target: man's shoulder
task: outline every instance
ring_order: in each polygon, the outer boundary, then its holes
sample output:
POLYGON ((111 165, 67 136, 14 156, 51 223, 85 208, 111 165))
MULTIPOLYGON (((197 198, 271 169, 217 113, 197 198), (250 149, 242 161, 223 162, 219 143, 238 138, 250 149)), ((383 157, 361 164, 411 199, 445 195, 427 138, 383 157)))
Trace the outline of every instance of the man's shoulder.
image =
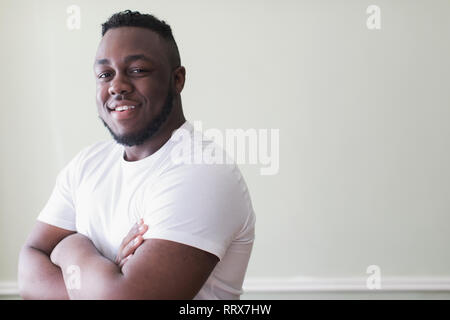
POLYGON ((117 155, 118 150, 117 145, 113 140, 101 140, 103 141, 98 141, 82 148, 71 160, 67 166, 72 168, 79 173, 83 172, 90 167, 94 168, 99 166, 98 164, 107 164, 107 159, 117 155))
POLYGON ((177 165, 172 165, 159 176, 156 183, 152 183, 149 190, 149 205, 171 204, 171 211, 167 214, 176 220, 188 212, 190 220, 195 216, 199 222, 213 229, 220 224, 222 229, 233 230, 233 239, 240 239, 240 241, 253 241, 254 235, 255 216, 250 195, 245 179, 236 163, 201 163, 181 163, 177 165), (223 224, 227 224, 229 228, 225 228, 223 224))
POLYGON ((86 146, 80 150, 80 154, 81 154, 86 157, 90 157, 107 153, 111 151, 117 147, 117 145, 114 140, 110 139, 108 140, 103 140, 95 142, 87 146, 86 146))
POLYGON ((74 158, 75 158, 79 161, 85 161, 93 158, 102 157, 109 154, 113 151, 116 150, 117 144, 112 140, 102 140, 93 143, 84 147, 76 154, 74 158))
POLYGON ((180 163, 168 165, 166 169, 158 176, 157 183, 152 183, 152 193, 159 194, 170 194, 175 198, 189 199, 192 203, 197 202, 201 199, 223 204, 230 201, 244 205, 249 201, 249 192, 244 178, 238 166, 234 163, 180 163))
POLYGON ((215 185, 221 182, 239 182, 242 178, 241 171, 235 162, 210 162, 202 160, 181 160, 172 158, 171 160, 165 162, 165 167, 161 174, 161 179, 168 178, 175 176, 182 178, 185 182, 196 183, 211 183, 215 185))
POLYGON ((171 145, 169 154, 170 160, 167 164, 168 168, 190 173, 199 174, 203 172, 208 172, 212 174, 224 174, 234 172, 239 173, 239 170, 234 159, 230 157, 224 147, 216 142, 213 138, 205 135, 200 131, 196 130, 190 125, 177 131, 170 140, 171 145))
POLYGON ((166 158, 161 162, 162 168, 161 172, 158 178, 159 182, 166 181, 178 181, 184 186, 195 188, 199 188, 203 185, 211 189, 217 189, 224 190, 224 186, 239 188, 246 188, 244 180, 240 170, 234 159, 230 157, 223 146, 219 144, 212 138, 195 129, 189 122, 182 128, 177 130, 170 140, 169 152, 166 154, 166 158))

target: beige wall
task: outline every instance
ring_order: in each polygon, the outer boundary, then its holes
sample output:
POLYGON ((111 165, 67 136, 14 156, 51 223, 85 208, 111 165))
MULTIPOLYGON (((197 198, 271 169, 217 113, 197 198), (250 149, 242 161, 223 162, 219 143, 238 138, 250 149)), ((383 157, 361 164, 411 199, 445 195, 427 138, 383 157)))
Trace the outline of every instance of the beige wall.
POLYGON ((362 297, 368 265, 379 265, 385 290, 393 290, 397 297, 416 298, 421 290, 446 298, 450 288, 450 199, 450 106, 449 74, 450 68, 450 2, 445 0, 423 1, 292 1, 162 1, 86 1, 23 1, 2 0, 0 4, 1 121, 0 238, 0 294, 14 292, 18 252, 38 213, 49 197, 57 172, 80 148, 109 136, 96 116, 94 79, 91 68, 100 33, 100 24, 114 12, 128 8, 153 13, 172 25, 187 72, 187 82, 182 95, 185 114, 190 121, 201 120, 204 128, 280 129, 280 169, 277 175, 261 176, 258 165, 242 165, 257 216, 257 237, 247 276, 248 297, 330 297, 329 291, 338 291, 333 297, 362 297), (81 7, 81 30, 69 30, 66 25, 68 5, 81 7), (366 25, 368 5, 381 7, 381 30, 369 30, 366 25))

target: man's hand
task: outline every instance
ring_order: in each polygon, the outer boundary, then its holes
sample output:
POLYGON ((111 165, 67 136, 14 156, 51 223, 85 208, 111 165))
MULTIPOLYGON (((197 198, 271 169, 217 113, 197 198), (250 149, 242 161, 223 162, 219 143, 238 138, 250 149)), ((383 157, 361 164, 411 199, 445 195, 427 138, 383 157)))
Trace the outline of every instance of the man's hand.
POLYGON ((119 266, 120 270, 126 262, 133 254, 138 247, 142 244, 144 240, 142 236, 148 229, 148 225, 144 224, 143 219, 140 219, 131 229, 127 235, 123 240, 120 246, 115 262, 119 266))

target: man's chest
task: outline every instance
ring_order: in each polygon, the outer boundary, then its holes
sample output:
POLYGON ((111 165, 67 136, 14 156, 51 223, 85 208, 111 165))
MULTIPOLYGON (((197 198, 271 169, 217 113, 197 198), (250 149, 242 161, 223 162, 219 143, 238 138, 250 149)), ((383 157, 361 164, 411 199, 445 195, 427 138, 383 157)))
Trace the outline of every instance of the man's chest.
POLYGON ((137 207, 138 195, 139 187, 133 184, 116 178, 117 179, 105 179, 101 181, 95 180, 84 182, 77 190, 75 207, 76 215, 76 224, 77 232, 84 234, 92 240, 94 244, 107 258, 114 259, 122 240, 134 224, 140 217, 137 207))

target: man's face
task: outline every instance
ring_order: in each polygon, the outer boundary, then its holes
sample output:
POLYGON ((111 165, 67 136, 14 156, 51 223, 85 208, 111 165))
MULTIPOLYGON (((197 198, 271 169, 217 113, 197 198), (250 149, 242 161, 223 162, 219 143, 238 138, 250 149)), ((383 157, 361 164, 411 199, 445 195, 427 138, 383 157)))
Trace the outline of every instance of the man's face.
POLYGON ((130 146, 141 144, 155 133, 164 122, 171 110, 173 97, 173 85, 171 79, 171 67, 168 57, 166 44, 157 34, 150 30, 134 27, 120 27, 106 31, 99 46, 95 60, 94 70, 96 78, 97 88, 96 97, 99 117, 118 143, 130 146), (117 110, 118 106, 125 110, 117 110))

